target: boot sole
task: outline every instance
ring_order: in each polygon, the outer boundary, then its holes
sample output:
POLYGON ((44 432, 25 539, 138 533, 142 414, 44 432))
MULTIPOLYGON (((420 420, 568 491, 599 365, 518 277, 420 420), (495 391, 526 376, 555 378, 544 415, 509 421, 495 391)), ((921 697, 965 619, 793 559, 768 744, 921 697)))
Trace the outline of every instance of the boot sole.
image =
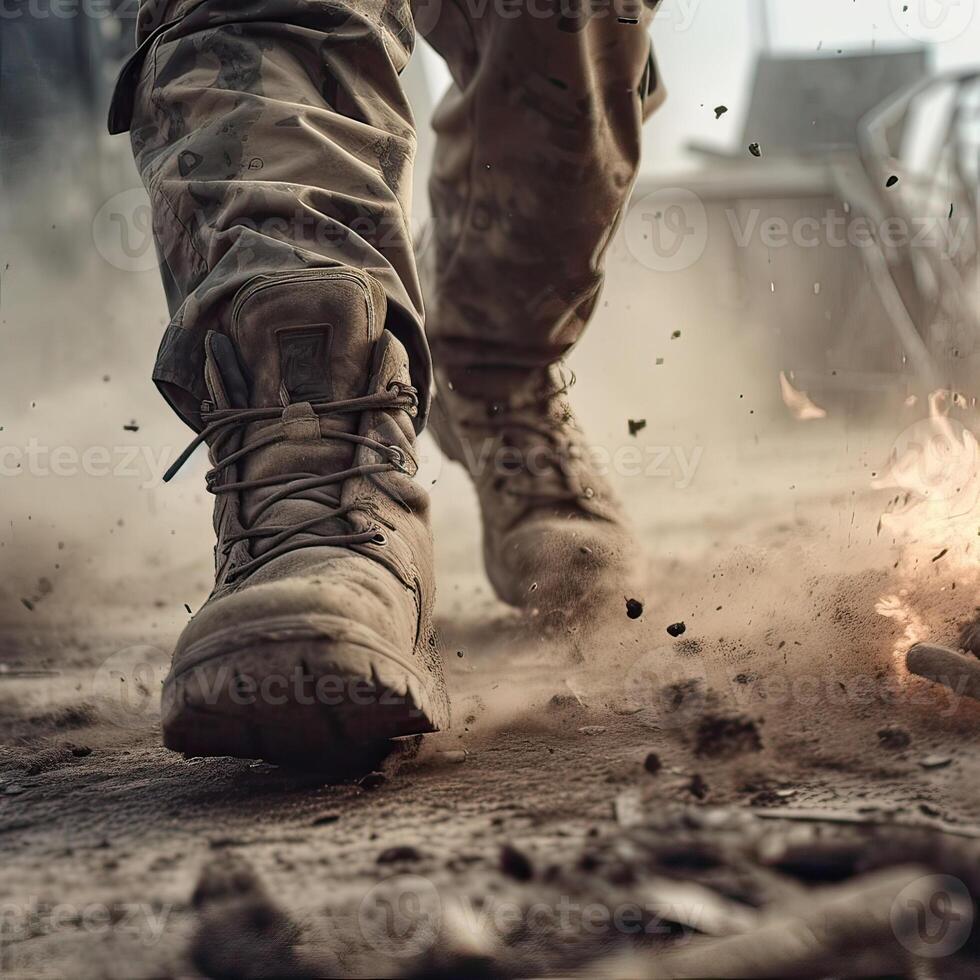
POLYGON ((392 739, 433 732, 449 726, 449 705, 441 673, 425 672, 388 647, 376 633, 338 617, 312 616, 297 620, 269 620, 257 625, 218 632, 176 655, 174 667, 164 684, 162 697, 163 739, 167 748, 192 756, 228 756, 257 759, 307 768, 362 769, 392 739))

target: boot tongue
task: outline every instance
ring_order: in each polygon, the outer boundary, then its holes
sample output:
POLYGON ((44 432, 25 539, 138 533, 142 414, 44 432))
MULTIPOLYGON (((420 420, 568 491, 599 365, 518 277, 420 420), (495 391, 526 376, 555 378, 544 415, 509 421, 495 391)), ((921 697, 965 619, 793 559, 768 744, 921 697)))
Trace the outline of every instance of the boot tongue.
POLYGON ((299 402, 335 401, 361 396, 367 383, 373 350, 384 327, 384 296, 364 279, 339 270, 312 270, 307 273, 253 280, 243 291, 237 305, 232 335, 248 380, 251 407, 277 407, 299 402))
MULTIPOLYGON (((316 500, 284 499, 258 513, 263 501, 286 485, 288 476, 326 476, 352 467, 356 446, 349 441, 328 438, 330 431, 356 433, 360 419, 357 413, 318 418, 309 403, 342 401, 366 394, 375 346, 384 328, 385 296, 372 280, 343 270, 314 270, 307 273, 256 279, 245 287, 237 304, 231 334, 245 378, 249 408, 283 408, 282 418, 250 424, 242 434, 246 443, 256 441, 267 429, 279 427, 285 437, 246 455, 238 465, 237 480, 260 480, 283 477, 280 483, 241 492, 242 517, 246 526, 286 528, 321 515, 327 505, 316 500)), ((340 518, 335 522, 324 521, 314 529, 323 535, 349 530, 340 518)), ((316 493, 340 501, 341 483, 325 485, 316 493)), ((273 545, 264 538, 251 541, 252 554, 258 556, 273 545)))

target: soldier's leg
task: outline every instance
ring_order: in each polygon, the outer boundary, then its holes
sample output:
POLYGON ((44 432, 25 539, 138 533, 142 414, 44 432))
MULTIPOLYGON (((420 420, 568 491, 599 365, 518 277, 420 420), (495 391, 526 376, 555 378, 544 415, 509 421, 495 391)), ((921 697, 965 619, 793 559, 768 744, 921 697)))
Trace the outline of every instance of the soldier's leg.
POLYGON ((109 119, 112 132, 130 131, 137 164, 151 199, 155 232, 174 318, 161 347, 153 378, 184 417, 195 424, 204 389, 203 354, 206 330, 227 331, 231 325, 234 295, 249 279, 307 269, 346 266, 365 271, 382 286, 387 298, 389 327, 407 344, 419 388, 428 388, 429 359, 421 328, 421 304, 408 226, 412 166, 415 148, 414 121, 399 80, 416 39, 408 0, 144 0, 138 19, 138 52, 122 73, 109 119))
POLYGON ((564 396, 566 384, 557 364, 581 336, 601 289, 605 252, 632 188, 639 161, 642 122, 661 97, 647 32, 650 10, 638 1, 575 4, 562 0, 517 0, 503 4, 444 3, 428 38, 447 59, 455 83, 435 116, 438 143, 431 185, 435 244, 424 257, 428 332, 439 385, 433 420, 440 446, 469 469, 480 498, 487 572, 500 597, 516 605, 562 611, 589 611, 585 598, 620 597, 633 586, 638 570, 630 533, 610 486, 596 470, 564 396))
POLYGON ((579 338, 593 310, 602 281, 604 253, 633 186, 639 162, 642 122, 664 95, 655 74, 647 26, 651 11, 639 0, 616 0, 579 4, 561 0, 517 0, 505 3, 470 4, 445 1, 427 38, 446 59, 455 82, 433 119, 438 141, 430 187, 434 216, 435 255, 427 304, 427 334, 441 373, 470 386, 500 368, 549 366, 564 356, 579 338), (571 16, 577 6, 595 13, 571 16))
POLYGON ((414 42, 408 3, 391 0, 151 0, 142 8, 140 30, 145 45, 123 75, 113 113, 114 129, 130 128, 138 165, 148 190, 174 314, 156 362, 155 378, 172 402, 208 443, 212 464, 207 486, 216 496, 215 590, 182 632, 162 695, 165 744, 183 752, 322 762, 360 757, 348 745, 434 730, 448 722, 448 703, 431 623, 434 582, 427 495, 416 483, 415 441, 429 373, 406 216, 415 131, 398 76, 414 42))

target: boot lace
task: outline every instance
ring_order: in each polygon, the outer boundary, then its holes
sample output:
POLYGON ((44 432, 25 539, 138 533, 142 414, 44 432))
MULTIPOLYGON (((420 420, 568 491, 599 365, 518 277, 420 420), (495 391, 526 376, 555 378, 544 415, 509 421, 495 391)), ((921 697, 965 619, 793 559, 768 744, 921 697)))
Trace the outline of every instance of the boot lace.
POLYGON ((485 420, 464 419, 461 423, 463 427, 493 432, 504 446, 519 449, 518 456, 495 481, 495 487, 500 492, 522 500, 532 506, 578 504, 595 496, 595 490, 590 487, 578 488, 571 462, 582 458, 581 450, 568 438, 568 428, 574 419, 567 404, 557 413, 551 411, 554 401, 567 393, 576 381, 575 373, 563 365, 559 365, 555 382, 538 394, 512 405, 490 402, 485 420))
MULTIPOLYGON (((386 444, 372 437, 320 427, 321 438, 368 447, 381 458, 378 463, 364 463, 331 473, 293 472, 246 480, 225 480, 230 468, 255 451, 286 440, 284 433, 262 429, 250 440, 235 445, 247 427, 257 422, 275 420, 283 416, 283 407, 217 409, 205 401, 200 415, 205 425, 163 477, 168 483, 202 443, 208 442, 213 465, 206 475, 207 490, 214 495, 238 494, 255 489, 278 487, 257 505, 247 528, 224 539, 225 557, 236 542, 264 539, 268 549, 230 570, 225 579, 229 582, 247 575, 278 556, 305 547, 328 546, 346 547, 369 543, 384 547, 388 538, 378 524, 363 530, 350 519, 351 511, 363 507, 358 500, 342 504, 339 489, 350 478, 393 472, 408 472, 405 452, 398 446, 386 444), (287 499, 313 501, 322 505, 325 511, 312 518, 292 524, 257 526, 260 519, 272 506, 287 499), (328 521, 348 529, 341 531, 320 527, 328 521), (315 540, 293 540, 301 533, 312 536, 315 540)), ((346 400, 310 403, 311 410, 319 419, 374 410, 404 410, 413 418, 418 412, 419 399, 416 387, 392 381, 385 391, 346 400)), ((378 523, 395 530, 375 514, 378 523)))

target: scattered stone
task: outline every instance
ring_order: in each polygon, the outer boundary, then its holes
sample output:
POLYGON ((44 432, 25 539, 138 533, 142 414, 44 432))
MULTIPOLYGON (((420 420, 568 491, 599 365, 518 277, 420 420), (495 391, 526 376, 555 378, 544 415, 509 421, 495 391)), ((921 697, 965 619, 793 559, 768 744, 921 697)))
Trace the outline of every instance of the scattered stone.
POLYGON ((723 105, 719 105, 714 108, 714 111, 716 120, 720 118, 724 114, 728 111, 727 106, 723 105))
POLYGON ((607 729, 605 726, 597 725, 587 725, 579 728, 578 733, 589 736, 599 735, 605 733, 607 729))
POLYGON ((410 845, 401 845, 387 848, 380 853, 377 859, 377 864, 389 864, 403 862, 413 862, 421 859, 421 854, 416 848, 410 845))
POLYGON ((506 875, 519 881, 524 882, 531 880, 535 874, 532 862, 522 851, 510 844, 504 844, 500 851, 499 862, 500 870, 506 875))
POLYGON ((654 752, 649 752, 644 760, 643 767, 649 774, 654 775, 659 773, 663 766, 662 762, 658 754, 654 752))
POLYGON ((670 625, 665 629, 670 636, 675 638, 681 636, 686 630, 686 624, 682 621, 670 625))
POLYGON ((690 678, 667 685, 661 689, 661 694, 670 710, 675 710, 694 701, 703 702, 705 698, 702 682, 699 678, 690 678))
POLYGON ((562 711, 572 709, 581 709, 585 706, 582 701, 577 695, 565 693, 556 693, 550 699, 548 703, 549 709, 553 710, 562 711))
POLYGON ((642 602, 634 598, 628 598, 625 600, 626 604, 626 610, 628 618, 635 620, 641 617, 643 613, 644 607, 642 602))
POLYGON ((919 765, 923 768, 929 770, 944 768, 948 766, 952 761, 951 757, 937 754, 930 754, 919 760, 919 765))
POLYGON ((898 751, 906 748, 910 745, 911 737, 907 731, 896 725, 888 725, 878 730, 877 735, 881 746, 886 749, 894 751, 898 751))
POLYGON ((629 435, 635 437, 637 433, 646 427, 647 423, 646 419, 640 419, 636 420, 632 419, 628 419, 628 427, 629 435))
POLYGON ((691 777, 687 787, 688 791, 699 800, 705 799, 709 791, 708 785, 700 774, 696 773, 691 777))
POLYGON ((436 757, 441 761, 450 764, 460 764, 466 761, 469 753, 465 750, 459 750, 444 750, 437 752, 436 757))
POLYGON ((890 188, 896 185, 899 181, 898 176, 894 175, 890 175, 887 179, 885 184, 886 188, 890 188))
POLYGON ((700 722, 696 736, 695 753, 698 757, 729 758, 749 752, 756 752, 762 750, 762 741, 755 721, 745 715, 706 715, 700 722))
POLYGON ((761 147, 759 142, 754 141, 749 144, 748 148, 751 155, 758 158, 762 156, 761 147))
POLYGON ((302 978, 329 975, 336 964, 307 962, 297 948, 301 933, 295 922, 272 901, 251 867, 241 858, 226 853, 205 865, 191 899, 199 919, 189 950, 190 958, 201 974, 215 978, 283 978, 287 977, 302 978))

